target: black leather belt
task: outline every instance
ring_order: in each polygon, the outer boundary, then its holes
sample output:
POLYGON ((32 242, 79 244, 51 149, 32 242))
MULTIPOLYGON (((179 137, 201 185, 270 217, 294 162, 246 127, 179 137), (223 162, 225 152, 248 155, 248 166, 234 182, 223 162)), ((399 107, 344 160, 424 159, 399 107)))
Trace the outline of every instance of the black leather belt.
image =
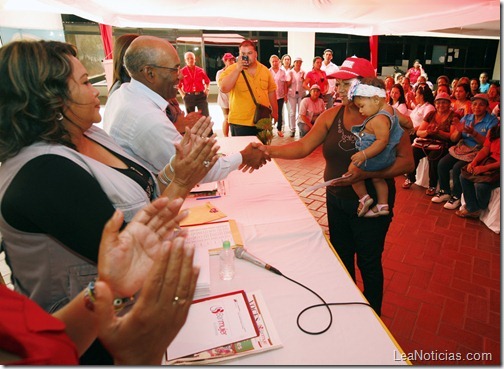
POLYGON ((190 92, 186 94, 193 95, 198 95, 204 93, 202 92, 190 92))

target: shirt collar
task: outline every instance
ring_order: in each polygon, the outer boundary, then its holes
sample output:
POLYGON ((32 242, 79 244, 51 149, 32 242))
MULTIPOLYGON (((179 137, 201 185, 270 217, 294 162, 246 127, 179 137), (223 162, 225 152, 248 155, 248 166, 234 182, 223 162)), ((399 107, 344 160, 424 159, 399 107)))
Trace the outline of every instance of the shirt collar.
POLYGON ((168 102, 161 96, 159 94, 152 90, 142 83, 132 78, 129 84, 129 88, 130 88, 136 93, 142 94, 154 102, 162 111, 166 111, 167 105, 168 107, 168 102))

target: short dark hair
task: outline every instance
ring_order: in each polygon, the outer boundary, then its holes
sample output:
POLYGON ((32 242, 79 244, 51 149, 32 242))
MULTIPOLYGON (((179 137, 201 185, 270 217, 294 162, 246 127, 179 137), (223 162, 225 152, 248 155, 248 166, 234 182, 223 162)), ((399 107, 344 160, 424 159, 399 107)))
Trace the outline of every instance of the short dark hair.
POLYGON ((500 138, 500 123, 490 128, 488 135, 490 141, 493 141, 500 138))
POLYGON ((417 91, 423 96, 424 100, 425 101, 433 105, 434 105, 434 97, 432 91, 428 85, 426 83, 425 85, 421 85, 417 87, 417 91))

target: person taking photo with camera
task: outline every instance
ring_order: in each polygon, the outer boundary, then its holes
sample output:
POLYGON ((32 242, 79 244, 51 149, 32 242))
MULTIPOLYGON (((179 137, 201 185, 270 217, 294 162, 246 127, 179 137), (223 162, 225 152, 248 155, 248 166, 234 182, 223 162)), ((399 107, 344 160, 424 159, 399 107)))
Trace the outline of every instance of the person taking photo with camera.
POLYGON ((253 97, 257 103, 266 106, 271 107, 271 116, 276 122, 278 119, 278 109, 276 93, 276 84, 268 68, 257 60, 257 53, 256 48, 253 42, 249 40, 244 40, 239 47, 239 55, 235 63, 224 70, 220 76, 218 83, 222 92, 229 93, 229 105, 230 111, 228 119, 231 133, 232 136, 256 136, 259 132, 254 123, 254 117, 256 106, 253 97), (247 81, 250 86, 250 90, 247 85, 247 81))

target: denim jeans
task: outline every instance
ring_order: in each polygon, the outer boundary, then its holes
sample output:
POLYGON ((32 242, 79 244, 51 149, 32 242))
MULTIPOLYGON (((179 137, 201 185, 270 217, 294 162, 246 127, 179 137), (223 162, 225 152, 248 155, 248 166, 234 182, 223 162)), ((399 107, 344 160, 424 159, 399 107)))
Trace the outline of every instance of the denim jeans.
POLYGON ((461 176, 460 175, 460 180, 463 193, 466 204, 465 206, 468 212, 474 212, 479 210, 483 210, 487 208, 490 200, 492 189, 499 187, 499 182, 491 183, 475 183, 461 176))
POLYGON ((301 138, 305 136, 310 130, 310 128, 306 123, 302 122, 298 122, 299 134, 301 138))
POLYGON ((280 98, 282 99, 277 99, 278 112, 277 129, 278 131, 282 131, 283 123, 283 112, 284 98, 280 98))
POLYGON ((439 161, 438 168, 438 173, 440 189, 444 192, 460 198, 462 193, 462 189, 460 181, 460 176, 461 168, 467 164, 467 162, 457 159, 452 156, 448 153, 439 161), (450 192, 450 170, 452 170, 453 188, 450 192))

